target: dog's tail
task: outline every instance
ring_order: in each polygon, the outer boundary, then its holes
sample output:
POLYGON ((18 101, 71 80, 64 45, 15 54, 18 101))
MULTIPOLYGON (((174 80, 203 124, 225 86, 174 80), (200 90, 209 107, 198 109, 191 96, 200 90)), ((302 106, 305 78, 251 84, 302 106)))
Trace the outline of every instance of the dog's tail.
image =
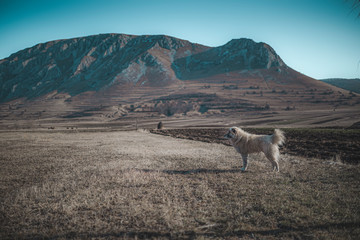
POLYGON ((278 129, 276 129, 275 128, 274 133, 272 136, 272 143, 274 144, 281 145, 285 143, 285 139, 286 139, 284 135, 284 132, 278 129))

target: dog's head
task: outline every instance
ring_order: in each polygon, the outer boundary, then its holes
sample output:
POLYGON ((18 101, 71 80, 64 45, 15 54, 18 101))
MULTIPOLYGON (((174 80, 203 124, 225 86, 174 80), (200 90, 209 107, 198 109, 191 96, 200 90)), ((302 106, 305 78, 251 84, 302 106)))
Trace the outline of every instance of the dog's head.
POLYGON ((236 127, 231 127, 231 129, 230 127, 228 131, 224 136, 224 138, 229 139, 237 138, 238 134, 238 128, 236 127))

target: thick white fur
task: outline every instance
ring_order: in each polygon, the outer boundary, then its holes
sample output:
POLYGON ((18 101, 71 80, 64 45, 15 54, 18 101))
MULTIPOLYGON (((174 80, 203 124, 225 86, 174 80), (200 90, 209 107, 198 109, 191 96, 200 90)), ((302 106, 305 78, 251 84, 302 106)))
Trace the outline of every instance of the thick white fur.
POLYGON ((240 170, 245 171, 248 165, 247 159, 249 154, 254 153, 263 152, 267 158, 272 164, 274 170, 279 171, 279 159, 280 155, 279 150, 279 146, 285 142, 285 137, 282 131, 278 129, 275 129, 273 135, 259 135, 248 133, 240 128, 236 127, 231 127, 227 133, 224 137, 227 138, 237 151, 241 154, 243 161, 243 166, 240 170))

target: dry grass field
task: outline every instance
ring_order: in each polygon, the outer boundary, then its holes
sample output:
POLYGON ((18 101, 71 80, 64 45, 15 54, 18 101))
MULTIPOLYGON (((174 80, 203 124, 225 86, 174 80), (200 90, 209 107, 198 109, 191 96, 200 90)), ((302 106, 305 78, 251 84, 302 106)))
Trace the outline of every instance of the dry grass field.
POLYGON ((360 165, 347 165, 332 159, 303 158, 284 154, 280 162, 280 173, 272 173, 270 163, 260 154, 250 156, 249 172, 240 172, 240 157, 232 147, 214 143, 206 143, 152 134, 145 131, 98 131, 93 132, 32 130, 34 131, 3 131, 0 135, 0 239, 24 239, 35 238, 68 239, 161 238, 189 238, 193 239, 216 238, 235 239, 239 237, 246 239, 355 239, 360 236, 360 165))

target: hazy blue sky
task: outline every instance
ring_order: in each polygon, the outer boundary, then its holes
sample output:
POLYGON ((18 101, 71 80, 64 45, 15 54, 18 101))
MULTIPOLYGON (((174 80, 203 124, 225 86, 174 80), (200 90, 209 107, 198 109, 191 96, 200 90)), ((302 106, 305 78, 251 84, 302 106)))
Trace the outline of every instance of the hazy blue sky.
POLYGON ((220 46, 235 38, 250 38, 258 42, 265 42, 272 46, 275 50, 290 67, 312 77, 317 78, 343 77, 348 78, 360 77, 360 18, 356 18, 357 13, 351 12, 351 0, 208 0, 181 0, 177 1, 165 0, 47 0, 0 0, 0 59, 6 58, 13 53, 36 44, 53 40, 77 37, 103 33, 120 33, 140 35, 147 34, 164 34, 210 46, 220 46))

